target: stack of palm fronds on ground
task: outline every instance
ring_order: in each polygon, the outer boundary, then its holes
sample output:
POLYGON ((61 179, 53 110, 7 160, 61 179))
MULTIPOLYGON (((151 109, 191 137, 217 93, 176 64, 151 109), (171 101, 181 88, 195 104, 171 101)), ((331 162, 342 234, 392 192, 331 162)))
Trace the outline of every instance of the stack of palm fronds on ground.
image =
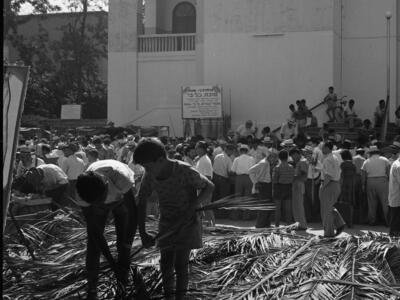
MULTIPOLYGON (((351 237, 340 239, 319 239, 313 236, 298 235, 291 226, 277 229, 249 230, 221 227, 209 228, 205 230, 205 246, 193 252, 190 266, 191 274, 190 295, 191 299, 384 299, 400 299, 400 244, 398 239, 391 239, 387 235, 368 233, 360 237, 351 237)), ((23 230, 35 251, 36 261, 32 260, 16 234, 5 235, 3 253, 3 299, 83 299, 85 290, 84 262, 85 258, 86 230, 78 215, 73 211, 60 212, 33 225, 24 225, 23 230)), ((158 263, 159 258, 157 249, 143 250, 132 258, 132 282, 128 291, 132 299, 162 299, 161 279, 158 263)), ((114 275, 104 261, 100 277, 99 293, 100 299, 113 299, 116 292, 116 287, 114 275)), ((114 226, 106 226, 106 236, 108 241, 116 241, 114 226)), ((141 246, 136 238, 132 253, 141 246)), ((157 225, 155 220, 150 222, 151 229, 155 229, 157 225)), ((115 242, 110 242, 110 246, 115 256, 115 242)))

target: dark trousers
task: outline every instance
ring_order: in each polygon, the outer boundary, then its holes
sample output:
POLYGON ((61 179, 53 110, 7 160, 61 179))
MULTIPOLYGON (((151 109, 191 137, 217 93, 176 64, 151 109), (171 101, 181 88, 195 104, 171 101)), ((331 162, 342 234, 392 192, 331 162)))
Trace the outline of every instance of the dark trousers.
POLYGON ((400 207, 389 207, 389 235, 394 236, 400 236, 400 207))
POLYGON ((312 180, 308 178, 305 184, 304 206, 304 208, 307 222, 320 222, 321 220, 320 210, 319 191, 319 180, 317 184, 315 180, 314 181, 314 188, 312 182, 312 180))
MULTIPOLYGON (((252 191, 252 187, 253 185, 248 174, 242 174, 240 175, 236 175, 235 178, 235 193, 239 196, 251 196, 252 191)), ((231 210, 230 215, 231 218, 235 220, 248 220, 252 219, 253 215, 253 213, 249 211, 231 210)))
POLYGON ((275 226, 279 226, 281 220, 281 216, 283 215, 283 219, 287 224, 291 223, 293 219, 292 214, 292 204, 291 206, 292 198, 292 184, 279 184, 279 183, 274 185, 274 200, 276 208, 275 213, 275 226))
MULTIPOLYGON (((231 186, 231 182, 229 178, 221 176, 217 174, 213 173, 213 178, 212 180, 214 184, 213 201, 216 201, 227 196, 231 194, 230 192, 231 186)), ((217 210, 214 212, 215 216, 219 218, 223 218, 227 217, 229 213, 225 210, 217 210)))
MULTIPOLYGON (((257 213, 257 217, 255 225, 256 229, 257 228, 269 227, 271 222, 272 212, 268 211, 258 211, 257 213)), ((260 182, 258 183, 259 195, 260 199, 264 199, 267 202, 272 202, 272 184, 270 183, 260 182)))
POLYGON ((128 278, 130 263, 130 252, 137 226, 137 209, 134 198, 133 191, 130 190, 124 195, 123 200, 116 203, 97 205, 83 208, 83 212, 87 225, 87 242, 86 265, 89 289, 96 287, 98 278, 100 257, 101 253, 100 242, 98 237, 103 235, 108 217, 110 212, 113 214, 117 238, 117 245, 118 258, 117 265, 124 274, 119 274, 121 278, 128 278))
POLYGON ((71 201, 68 201, 67 197, 67 193, 69 186, 69 184, 63 184, 56 188, 51 190, 45 191, 45 195, 48 197, 52 198, 51 208, 52 212, 58 209, 67 206, 67 204, 71 203, 71 201))

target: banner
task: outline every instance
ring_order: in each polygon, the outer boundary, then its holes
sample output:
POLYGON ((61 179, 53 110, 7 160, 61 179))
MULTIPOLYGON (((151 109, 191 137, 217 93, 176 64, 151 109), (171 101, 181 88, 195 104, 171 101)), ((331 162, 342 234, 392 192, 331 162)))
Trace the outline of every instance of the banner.
POLYGON ((26 94, 29 71, 29 67, 19 66, 3 66, 3 149, 3 228, 3 233, 5 228, 11 189, 13 171, 18 140, 21 116, 22 114, 26 94))
POLYGON ((81 105, 69 104, 67 105, 62 105, 61 110, 61 119, 81 119, 81 105))
POLYGON ((216 85, 214 86, 186 86, 182 87, 182 119, 203 119, 218 118, 222 118, 222 90, 221 86, 216 85))

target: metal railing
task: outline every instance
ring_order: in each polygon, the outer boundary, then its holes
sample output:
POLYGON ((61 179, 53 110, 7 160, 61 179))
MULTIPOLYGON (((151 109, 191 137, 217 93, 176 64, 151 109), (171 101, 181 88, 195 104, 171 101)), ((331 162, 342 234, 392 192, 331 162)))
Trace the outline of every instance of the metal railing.
POLYGON ((195 51, 195 40, 196 34, 154 34, 152 35, 140 35, 138 38, 138 52, 144 53, 159 52, 166 52, 189 51, 195 51))

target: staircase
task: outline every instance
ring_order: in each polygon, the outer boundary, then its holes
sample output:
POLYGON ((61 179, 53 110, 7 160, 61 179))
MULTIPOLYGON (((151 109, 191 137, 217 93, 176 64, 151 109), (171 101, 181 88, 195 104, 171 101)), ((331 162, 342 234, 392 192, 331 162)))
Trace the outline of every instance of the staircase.
MULTIPOLYGON (((329 124, 329 128, 331 128, 335 129, 335 132, 341 135, 343 139, 343 140, 348 139, 353 141, 357 141, 359 136, 359 128, 355 128, 352 130, 349 129, 347 124, 338 122, 339 123, 327 123, 329 124)), ((398 127, 394 124, 389 122, 387 130, 387 141, 392 141, 395 136, 400 134, 400 128, 398 127)), ((308 127, 310 128, 306 128, 306 134, 312 137, 317 136, 318 136, 321 129, 322 128, 316 127, 308 127)))

